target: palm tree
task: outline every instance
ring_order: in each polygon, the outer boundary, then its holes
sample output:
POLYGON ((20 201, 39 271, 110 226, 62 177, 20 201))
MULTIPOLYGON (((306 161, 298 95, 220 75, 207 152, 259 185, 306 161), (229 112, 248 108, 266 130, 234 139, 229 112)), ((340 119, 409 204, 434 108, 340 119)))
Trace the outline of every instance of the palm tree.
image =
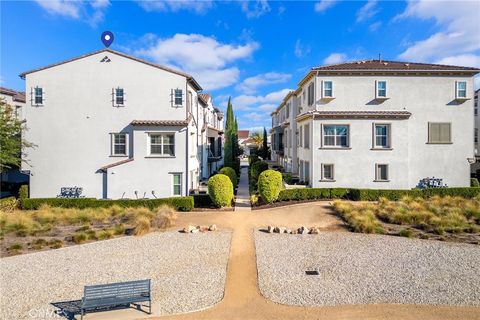
POLYGON ((256 147, 258 150, 261 149, 261 148, 263 144, 263 137, 261 132, 257 131, 256 132, 252 132, 249 137, 256 146, 256 147))

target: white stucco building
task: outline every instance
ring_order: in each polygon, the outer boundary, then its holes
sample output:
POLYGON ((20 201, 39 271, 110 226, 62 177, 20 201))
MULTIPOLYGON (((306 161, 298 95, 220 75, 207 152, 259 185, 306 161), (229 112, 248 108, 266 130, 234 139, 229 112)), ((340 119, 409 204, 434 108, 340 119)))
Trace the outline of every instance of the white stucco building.
POLYGON ((289 94, 272 115, 273 126, 271 133, 274 144, 278 141, 276 159, 288 172, 298 173, 300 179, 313 187, 343 187, 389 189, 408 189, 416 187, 421 179, 434 177, 443 179, 443 183, 452 187, 469 186, 470 165, 474 158, 474 75, 480 71, 474 68, 376 60, 353 62, 312 68, 300 82, 297 90, 289 94), (287 117, 287 102, 295 99, 293 111, 291 106, 287 117), (291 150, 290 145, 296 149, 296 154, 291 150))
MULTIPOLYGON (((20 74, 26 81, 27 102, 23 113, 29 129, 25 135, 27 140, 36 144, 36 148, 29 151, 29 162, 22 167, 30 172, 30 194, 31 198, 65 196, 66 188, 82 188, 81 196, 99 198, 156 198, 185 195, 198 188, 200 180, 209 174, 202 172, 205 151, 209 127, 213 120, 206 115, 211 111, 208 102, 199 103, 198 95, 202 88, 190 75, 109 49, 98 51, 20 74)), ((213 124, 214 131, 221 131, 222 124, 217 122, 213 124)))

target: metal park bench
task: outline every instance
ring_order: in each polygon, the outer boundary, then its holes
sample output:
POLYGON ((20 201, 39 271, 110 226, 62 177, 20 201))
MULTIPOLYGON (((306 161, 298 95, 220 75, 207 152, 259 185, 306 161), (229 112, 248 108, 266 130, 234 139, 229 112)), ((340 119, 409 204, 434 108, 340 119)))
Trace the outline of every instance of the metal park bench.
POLYGON ((111 307, 122 305, 128 305, 143 302, 149 302, 149 314, 151 314, 151 279, 143 280, 97 285, 84 286, 84 296, 81 302, 81 320, 88 309, 90 311, 100 308, 111 307))

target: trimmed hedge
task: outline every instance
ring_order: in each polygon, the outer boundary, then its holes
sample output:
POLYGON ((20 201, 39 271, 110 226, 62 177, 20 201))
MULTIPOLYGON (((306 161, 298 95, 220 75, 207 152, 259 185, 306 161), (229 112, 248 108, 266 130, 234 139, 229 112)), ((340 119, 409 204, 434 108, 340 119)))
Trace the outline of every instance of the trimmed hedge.
POLYGON ((235 169, 234 169, 230 167, 224 167, 218 172, 221 174, 227 175, 230 179, 233 185, 234 189, 237 188, 238 182, 237 175, 235 169))
POLYGON ((22 185, 19 190, 19 199, 25 199, 29 198, 29 190, 28 185, 22 185))
POLYGON ((473 187, 480 187, 480 183, 478 179, 476 178, 471 178, 470 181, 470 186, 473 187))
POLYGON ((272 203, 278 199, 279 194, 282 189, 282 175, 280 172, 273 170, 264 170, 260 175, 258 181, 258 187, 259 193, 263 201, 267 203, 272 203))
POLYGON ((293 189, 281 190, 278 197, 277 201, 305 200, 326 199, 347 199, 349 194, 349 190, 345 188, 299 188, 297 189, 293 189))
POLYGON ((214 205, 212 200, 208 194, 194 194, 196 195, 192 195, 192 196, 194 200, 194 207, 197 208, 208 208, 214 205))
POLYGON ((251 154, 251 156, 250 154, 248 158, 249 166, 250 166, 254 163, 260 161, 260 159, 257 154, 251 154))
POLYGON ((150 209, 154 209, 162 205, 166 204, 179 211, 191 211, 194 207, 194 198, 190 196, 186 197, 177 197, 157 199, 141 199, 129 200, 125 199, 113 200, 103 200, 92 198, 44 198, 22 199, 20 203, 22 209, 27 210, 36 210, 45 204, 53 207, 74 208, 82 209, 87 208, 106 208, 115 205, 122 207, 146 207, 150 209))
POLYGON ((233 189, 233 185, 229 177, 223 174, 216 174, 208 180, 208 192, 215 206, 220 207, 231 207, 234 195, 233 189))
POLYGON ((389 200, 396 201, 400 200, 404 196, 428 198, 436 195, 441 196, 457 196, 467 198, 472 198, 480 194, 480 187, 465 187, 463 188, 436 188, 422 189, 400 190, 387 190, 365 189, 350 189, 349 196, 348 198, 355 201, 377 201, 381 197, 387 198, 389 200))
POLYGON ((255 181, 258 181, 258 179, 261 173, 266 170, 268 169, 268 163, 267 163, 264 161, 256 161, 258 162, 254 162, 250 167, 250 178, 255 181))

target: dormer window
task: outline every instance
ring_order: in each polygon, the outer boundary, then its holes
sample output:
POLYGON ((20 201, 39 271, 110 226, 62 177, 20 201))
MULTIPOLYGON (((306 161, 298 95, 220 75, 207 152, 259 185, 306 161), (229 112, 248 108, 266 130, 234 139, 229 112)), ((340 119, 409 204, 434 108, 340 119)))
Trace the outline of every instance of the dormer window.
POLYGON ((43 94, 44 96, 43 88, 37 86, 37 87, 34 88, 33 93, 33 101, 35 105, 43 105, 43 101, 44 99, 43 94))
POLYGON ((327 99, 332 98, 334 97, 333 92, 333 82, 331 81, 323 81, 323 85, 322 98, 326 98, 327 99))
POLYGON ((456 84, 456 99, 462 100, 460 99, 467 99, 467 82, 465 81, 457 81, 456 84))
POLYGON ((385 81, 376 81, 376 98, 379 99, 387 99, 387 82, 385 81))
POLYGON ((124 98, 124 89, 122 88, 116 88, 114 91, 114 102, 115 106, 123 106, 125 101, 124 98))
POLYGON ((182 106, 183 104, 183 93, 182 89, 175 89, 174 92, 174 105, 177 106, 182 106))

